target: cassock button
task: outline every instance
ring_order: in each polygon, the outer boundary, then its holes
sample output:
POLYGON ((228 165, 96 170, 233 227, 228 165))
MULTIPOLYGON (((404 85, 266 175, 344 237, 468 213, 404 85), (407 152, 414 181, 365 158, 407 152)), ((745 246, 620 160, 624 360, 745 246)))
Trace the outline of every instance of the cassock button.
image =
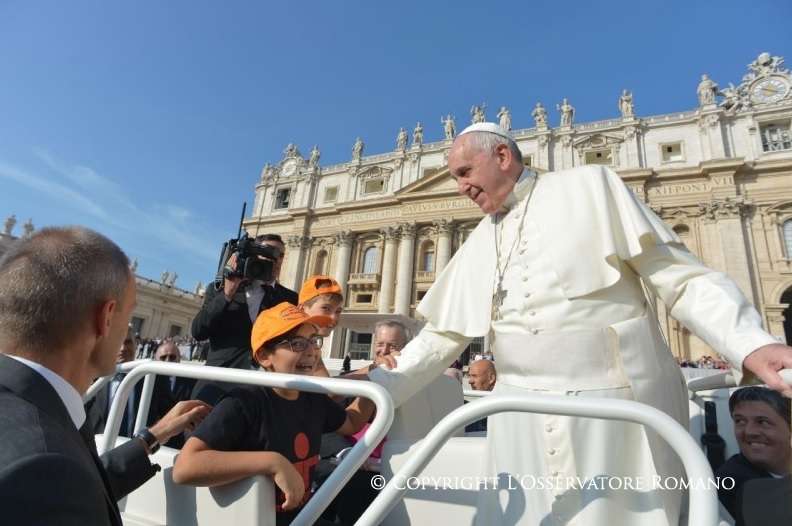
POLYGON ((550 433, 551 432, 553 431, 553 427, 548 425, 547 427, 546 425, 546 432, 550 433))
POLYGON ((534 328, 533 330, 532 328, 530 332, 535 335, 538 334, 539 330, 534 328))
POLYGON ((527 313, 531 316, 533 316, 537 313, 533 310, 531 310, 527 313))
MULTIPOLYGON (((555 477, 559 475, 559 472, 555 470, 554 470, 550 472, 551 476, 555 477)), ((559 497, 557 496, 556 496, 557 498, 559 497)))
POLYGON ((548 454, 550 455, 554 455, 556 452, 556 450, 552 448, 548 449, 548 454))
POLYGON ((522 279, 523 283, 524 282, 528 280, 528 277, 527 276, 523 276, 522 279))
POLYGON ((519 252, 520 255, 524 254, 526 250, 527 249, 521 249, 519 252))

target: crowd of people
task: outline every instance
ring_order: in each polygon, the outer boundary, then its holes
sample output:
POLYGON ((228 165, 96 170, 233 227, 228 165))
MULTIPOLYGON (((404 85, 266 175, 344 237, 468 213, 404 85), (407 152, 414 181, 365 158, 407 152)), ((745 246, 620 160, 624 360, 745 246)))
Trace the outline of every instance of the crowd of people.
POLYGON ((689 359, 677 358, 677 361, 680 367, 708 369, 716 369, 727 370, 732 368, 731 364, 719 357, 714 357, 706 355, 696 360, 689 359))
MULTIPOLYGON (((724 357, 702 359, 700 366, 715 368, 728 361, 742 383, 758 377, 769 387, 754 398, 740 394, 729 403, 742 456, 726 465, 789 481, 789 443, 789 389, 777 371, 792 367, 792 350, 762 330, 761 318, 730 278, 703 265, 612 171, 602 166, 587 166, 539 176, 523 166, 521 154, 508 131, 493 123, 478 122, 455 136, 448 157, 448 168, 461 193, 475 202, 486 215, 417 307, 426 324, 417 336, 399 321, 385 321, 374 327, 374 362, 346 376, 381 384, 399 406, 445 371, 460 380, 458 357, 474 338, 490 335, 491 348, 469 364, 468 381, 471 389, 511 394, 530 392, 645 402, 687 425, 687 397, 679 368, 661 335, 641 283, 666 305, 666 310, 724 357), (783 393, 787 405, 773 403, 767 393, 783 393)), ((135 287, 127 256, 108 238, 82 227, 46 228, 18 240, 0 260, 0 443, 0 505, 5 519, 15 524, 121 524, 117 500, 150 478, 156 470, 147 458, 164 442, 182 448, 171 473, 176 484, 216 486, 260 474, 272 476, 276 486, 276 523, 288 525, 322 482, 317 469, 323 457, 337 455, 329 437, 337 434, 341 445, 353 444, 373 418, 375 408, 368 399, 344 399, 285 388, 251 387, 203 380, 181 386, 177 378, 161 377, 155 381, 156 394, 145 426, 135 431, 132 421, 140 395, 129 396, 121 431, 133 439, 99 458, 94 442, 123 379, 114 377, 85 407, 80 399, 94 381, 113 374, 117 365, 132 360, 136 349, 161 361, 180 362, 179 342, 152 339, 140 347, 128 325, 135 303, 135 287), (48 495, 47 506, 40 506, 40 494, 48 495)), ((322 360, 322 342, 338 325, 344 303, 343 288, 330 276, 311 276, 296 293, 277 282, 286 248, 281 237, 270 233, 254 240, 271 248, 272 273, 257 280, 239 276, 236 252, 226 262, 227 272, 208 288, 191 330, 195 342, 208 341, 205 365, 311 376, 330 376, 322 360)), ((487 431, 483 477, 518 477, 531 472, 537 477, 639 477, 648 480, 685 477, 680 463, 670 460, 668 450, 638 424, 547 415, 507 413, 491 415, 481 424, 487 431)), ((479 490, 477 524, 534 524, 575 520, 582 524, 678 524, 684 492, 659 487, 642 492, 640 503, 625 502, 627 492, 566 487, 564 492, 510 485, 479 490)), ((354 523, 377 492, 371 484, 379 460, 374 454, 345 486, 317 524, 354 523)))

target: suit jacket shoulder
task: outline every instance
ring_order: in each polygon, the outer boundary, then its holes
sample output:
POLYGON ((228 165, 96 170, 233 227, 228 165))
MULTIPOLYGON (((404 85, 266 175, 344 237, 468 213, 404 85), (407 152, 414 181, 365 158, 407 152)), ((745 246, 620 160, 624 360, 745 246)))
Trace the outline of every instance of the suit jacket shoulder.
POLYGON ((38 525, 51 524, 104 524, 121 525, 120 515, 110 488, 105 485, 100 469, 58 395, 46 380, 27 366, 7 356, 0 355, 0 445, 0 507, 4 520, 12 524, 38 525))

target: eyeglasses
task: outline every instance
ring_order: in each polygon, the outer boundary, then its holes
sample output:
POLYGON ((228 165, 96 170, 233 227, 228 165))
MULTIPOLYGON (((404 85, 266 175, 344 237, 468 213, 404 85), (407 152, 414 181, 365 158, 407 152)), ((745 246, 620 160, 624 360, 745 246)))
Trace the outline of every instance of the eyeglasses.
POLYGON ((376 349, 386 349, 391 352, 395 351, 399 351, 402 347, 396 344, 383 342, 375 342, 375 345, 374 343, 376 349))
POLYGON ((291 351, 296 352, 302 352, 306 350, 309 344, 317 348, 321 348, 323 344, 323 337, 319 336, 314 336, 310 338, 296 337, 290 340, 284 340, 279 342, 275 345, 285 344, 284 343, 289 345, 291 351))
POLYGON ((173 362, 177 361, 177 356, 172 354, 165 354, 167 355, 162 355, 156 360, 163 361, 173 362))

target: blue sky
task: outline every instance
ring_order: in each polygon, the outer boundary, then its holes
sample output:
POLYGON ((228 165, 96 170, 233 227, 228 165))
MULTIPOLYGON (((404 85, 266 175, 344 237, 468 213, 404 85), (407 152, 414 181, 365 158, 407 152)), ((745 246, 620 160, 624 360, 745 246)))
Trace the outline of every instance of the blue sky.
POLYGON ((554 106, 566 97, 576 109, 575 123, 617 117, 617 99, 624 88, 632 90, 639 118, 696 108, 696 85, 705 73, 722 86, 739 83, 749 64, 763 51, 792 60, 792 1, 770 0, 760 3, 700 0, 569 2, 439 0, 363 1, 141 0, 122 2, 75 0, 5 0, 0 3, 0 222, 13 213, 17 218, 16 235, 30 217, 36 227, 79 223, 111 236, 139 264, 138 273, 157 280, 164 269, 178 273, 177 285, 189 290, 213 277, 222 243, 235 235, 243 201, 252 207, 255 186, 265 162, 278 163, 288 142, 295 143, 305 156, 315 143, 322 150, 322 166, 348 161, 357 135, 365 140, 365 156, 393 150, 400 126, 410 130, 422 120, 427 142, 442 139, 441 115, 455 114, 459 130, 469 121, 470 106, 487 102, 487 120, 494 120, 499 106, 510 108, 514 129, 533 127, 530 112, 538 101, 548 108, 552 127, 560 122, 554 106))

